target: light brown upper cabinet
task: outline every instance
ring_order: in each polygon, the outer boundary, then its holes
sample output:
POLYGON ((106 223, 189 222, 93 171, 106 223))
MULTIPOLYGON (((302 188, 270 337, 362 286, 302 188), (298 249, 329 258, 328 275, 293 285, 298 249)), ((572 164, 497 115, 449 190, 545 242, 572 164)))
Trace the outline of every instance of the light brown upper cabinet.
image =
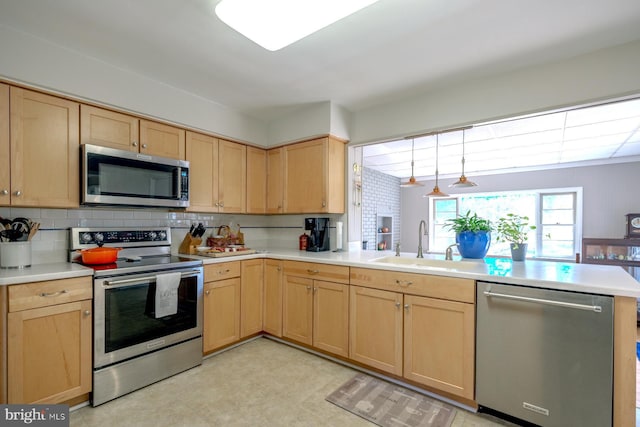
POLYGON ((83 104, 81 108, 80 130, 81 142, 91 144, 146 154, 183 160, 185 159, 185 130, 176 127, 141 119, 125 114, 83 104))
POLYGON ((190 202, 189 211, 200 212, 246 213, 246 146, 193 132, 186 132, 186 158, 190 163, 190 202))
POLYGON ((247 181, 246 184, 246 212, 252 214, 264 214, 266 210, 267 176, 267 152, 263 149, 252 147, 247 147, 246 160, 247 181))
MULTIPOLYGON (((19 206, 63 207, 77 207, 79 203, 79 104, 65 99, 11 86, 10 91, 10 189, 0 187, 0 204, 19 206)), ((6 154, 6 149, 0 141, 0 161, 6 154)))
POLYGON ((284 147, 277 148, 268 150, 267 155, 267 190, 266 213, 273 214, 283 213, 284 207, 284 180, 284 147))
POLYGON ((9 205, 11 200, 10 191, 10 150, 9 127, 9 86, 0 83, 0 205, 9 205))
POLYGON ((324 137, 306 142, 285 146, 284 171, 284 213, 344 213, 345 205, 344 201, 345 171, 345 143, 332 137, 324 137))

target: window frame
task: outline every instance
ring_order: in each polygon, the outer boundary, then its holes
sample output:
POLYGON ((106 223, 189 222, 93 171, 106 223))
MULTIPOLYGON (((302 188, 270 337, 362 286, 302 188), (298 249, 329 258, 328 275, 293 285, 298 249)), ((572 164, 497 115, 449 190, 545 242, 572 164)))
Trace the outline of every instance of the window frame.
MULTIPOLYGON (((536 254, 541 254, 543 242, 542 235, 542 221, 543 197, 551 195, 568 194, 574 194, 573 204, 574 219, 573 248, 575 254, 580 253, 582 242, 583 214, 583 187, 563 187, 561 188, 551 188, 520 190, 492 191, 482 192, 459 193, 445 197, 436 197, 430 196, 428 206, 429 230, 429 247, 431 253, 441 254, 445 251, 431 251, 435 241, 436 233, 435 215, 435 206, 437 201, 444 200, 455 200, 456 206, 456 215, 460 215, 459 211, 460 207, 459 198, 464 196, 477 197, 484 197, 492 195, 502 195, 515 194, 524 192, 535 193, 536 196, 534 210, 536 213, 535 223, 536 227, 536 254)), ((574 258, 572 256, 562 257, 536 256, 533 259, 540 260, 548 260, 567 261, 574 258)), ((501 257, 498 255, 488 255, 488 257, 501 257)))

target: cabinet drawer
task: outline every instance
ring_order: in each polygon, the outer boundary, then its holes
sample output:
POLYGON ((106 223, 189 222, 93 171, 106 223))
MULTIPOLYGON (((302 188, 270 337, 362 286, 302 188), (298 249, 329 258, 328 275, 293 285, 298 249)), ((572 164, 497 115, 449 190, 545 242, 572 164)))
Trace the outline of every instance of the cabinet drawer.
POLYGON ((293 261, 284 261, 284 271, 285 275, 292 275, 296 276, 342 283, 349 284, 349 266, 339 266, 327 264, 293 261))
POLYGON ((236 277, 240 277, 241 268, 240 261, 234 261, 232 262, 227 262, 211 264, 204 266, 204 282, 208 282, 221 280, 236 277))
POLYGON ((92 298, 92 276, 74 278, 58 280, 37 282, 9 286, 8 292, 9 300, 9 312, 14 312, 28 309, 37 308, 76 301, 84 300, 92 298))
POLYGON ((474 303, 475 299, 475 288, 473 280, 467 279, 421 274, 408 273, 384 270, 357 268, 351 268, 350 280, 350 284, 403 293, 457 301, 470 303, 474 303))

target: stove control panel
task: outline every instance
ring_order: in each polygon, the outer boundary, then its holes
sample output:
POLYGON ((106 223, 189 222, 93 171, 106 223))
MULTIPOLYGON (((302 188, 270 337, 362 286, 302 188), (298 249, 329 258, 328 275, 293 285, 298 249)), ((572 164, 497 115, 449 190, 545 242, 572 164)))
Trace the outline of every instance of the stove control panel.
POLYGON ((124 229, 92 228, 71 228, 71 241, 72 245, 71 249, 79 249, 100 244, 108 246, 116 246, 120 245, 124 247, 143 246, 162 246, 171 244, 171 235, 170 228, 156 227, 158 228, 124 229))

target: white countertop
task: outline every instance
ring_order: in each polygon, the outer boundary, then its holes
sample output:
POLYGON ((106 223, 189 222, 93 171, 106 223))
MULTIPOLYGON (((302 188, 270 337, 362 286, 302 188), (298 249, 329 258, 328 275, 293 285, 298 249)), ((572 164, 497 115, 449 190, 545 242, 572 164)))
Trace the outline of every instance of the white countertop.
POLYGON ((30 267, 17 269, 0 269, 0 286, 32 282, 54 280, 85 276, 90 276, 94 273, 92 269, 77 264, 66 262, 42 264, 36 264, 30 267))
MULTIPOLYGON (((261 258, 267 258, 321 263, 404 272, 447 276, 561 290, 640 298, 640 283, 620 267, 600 265, 528 260, 523 262, 513 262, 508 258, 487 258, 483 260, 462 260, 458 257, 450 262, 444 262, 444 256, 425 254, 425 260, 437 260, 438 265, 424 266, 415 265, 418 261, 414 253, 402 253, 400 258, 395 258, 392 251, 315 252, 275 249, 262 251, 254 254, 218 258, 191 256, 191 258, 200 259, 206 264, 261 258), (382 258, 390 258, 390 263, 375 261, 382 258)), ((77 264, 67 263, 38 264, 25 269, 0 269, 0 286, 91 275, 93 270, 77 264)))

